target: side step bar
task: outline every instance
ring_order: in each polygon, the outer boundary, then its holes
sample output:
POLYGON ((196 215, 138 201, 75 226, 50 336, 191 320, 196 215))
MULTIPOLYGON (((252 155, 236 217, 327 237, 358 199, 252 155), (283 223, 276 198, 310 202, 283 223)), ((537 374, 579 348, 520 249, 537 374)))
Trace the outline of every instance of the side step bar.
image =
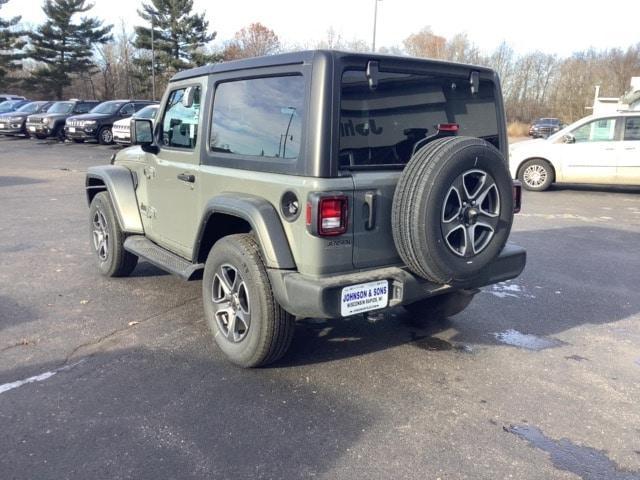
POLYGON ((193 280, 200 279, 204 268, 204 264, 194 264, 179 256, 154 243, 142 235, 133 235, 126 238, 123 245, 124 249, 132 253, 154 265, 168 272, 178 276, 186 280, 193 280))

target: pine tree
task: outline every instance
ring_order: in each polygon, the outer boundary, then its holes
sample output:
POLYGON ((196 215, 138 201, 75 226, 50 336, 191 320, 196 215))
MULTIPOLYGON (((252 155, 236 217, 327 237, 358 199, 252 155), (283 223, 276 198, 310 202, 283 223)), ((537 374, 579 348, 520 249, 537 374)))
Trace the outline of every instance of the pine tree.
POLYGON ((156 64, 156 73, 166 76, 183 69, 204 64, 218 59, 204 52, 204 47, 215 38, 216 32, 208 33, 209 24, 204 14, 191 13, 193 6, 193 0, 151 0, 142 7, 137 13, 148 25, 135 27, 135 47, 142 50, 144 54, 138 57, 136 62, 141 71, 150 76, 151 58, 151 25, 153 25, 154 45, 156 64))
MULTIPOLYGON (((25 43, 22 39, 23 33, 15 29, 21 18, 20 16, 6 19, 0 17, 0 90, 4 89, 9 84, 7 77, 11 70, 14 70, 20 67, 20 60, 22 57, 20 50, 24 47, 25 43)), ((0 0, 0 8, 9 1, 7 0, 0 0)))
POLYGON ((89 3, 85 0, 45 0, 43 10, 47 17, 47 21, 30 34, 31 45, 26 56, 42 64, 27 81, 30 87, 45 92, 52 92, 57 99, 61 99, 64 87, 69 86, 73 75, 89 73, 94 68, 93 55, 93 47, 97 44, 104 44, 112 39, 110 32, 112 25, 103 26, 103 22, 95 18, 82 16, 78 22, 72 21, 75 15, 86 12, 93 8, 93 4, 89 3))

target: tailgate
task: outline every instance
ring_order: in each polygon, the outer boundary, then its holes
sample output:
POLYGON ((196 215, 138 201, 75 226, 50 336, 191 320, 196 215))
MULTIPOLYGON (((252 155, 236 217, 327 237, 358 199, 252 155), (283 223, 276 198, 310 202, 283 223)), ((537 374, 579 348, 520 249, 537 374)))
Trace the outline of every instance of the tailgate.
POLYGON ((353 172, 354 189, 352 221, 354 237, 353 262, 355 268, 364 268, 401 263, 393 240, 391 222, 391 212, 394 192, 401 172, 396 170, 353 172))

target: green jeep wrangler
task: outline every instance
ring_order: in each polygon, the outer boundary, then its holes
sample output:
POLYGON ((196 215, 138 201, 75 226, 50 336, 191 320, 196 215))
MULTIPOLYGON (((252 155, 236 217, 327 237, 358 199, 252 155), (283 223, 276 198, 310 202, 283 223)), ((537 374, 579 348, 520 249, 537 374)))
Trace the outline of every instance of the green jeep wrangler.
POLYGON ((468 305, 479 287, 517 277, 525 267, 526 251, 507 242, 514 215, 520 204, 520 188, 511 181, 505 158, 508 150, 502 95, 497 75, 488 68, 413 58, 327 51, 309 51, 221 63, 181 72, 173 77, 163 98, 155 126, 147 119, 132 121, 132 146, 114 155, 110 165, 90 168, 85 181, 90 211, 91 244, 102 275, 127 276, 140 258, 188 280, 202 278, 204 310, 216 343, 231 361, 246 368, 265 365, 280 359, 291 343, 295 317, 339 318, 402 305, 418 320, 459 313, 468 305))

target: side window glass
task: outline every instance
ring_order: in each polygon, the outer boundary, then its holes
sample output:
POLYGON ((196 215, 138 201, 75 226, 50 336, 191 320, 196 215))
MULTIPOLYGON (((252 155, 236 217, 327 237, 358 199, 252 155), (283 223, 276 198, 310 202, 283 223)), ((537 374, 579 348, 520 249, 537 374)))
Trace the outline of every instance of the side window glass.
POLYGON ((625 122, 624 137, 623 137, 625 141, 640 141, 640 117, 627 117, 625 122))
POLYGON ((185 107, 182 102, 187 87, 174 90, 170 93, 164 112, 163 119, 161 123, 162 129, 162 141, 165 146, 187 149, 193 149, 197 143, 197 132, 199 123, 200 105, 200 87, 196 86, 194 91, 193 102, 190 107, 185 107))
POLYGON ((305 83, 302 75, 261 78, 222 83, 217 86, 214 101, 210 145, 211 151, 267 158, 275 158, 292 160, 297 158, 300 150, 302 129, 302 119, 305 113, 304 108, 305 83))
POLYGON ((615 118, 607 118, 605 119, 599 119, 588 123, 580 127, 573 131, 576 143, 584 142, 588 142, 611 141, 615 139, 615 118))
POLYGON ((134 105, 130 103, 131 104, 127 104, 121 108, 120 113, 123 116, 131 115, 133 114, 135 110, 134 105))

